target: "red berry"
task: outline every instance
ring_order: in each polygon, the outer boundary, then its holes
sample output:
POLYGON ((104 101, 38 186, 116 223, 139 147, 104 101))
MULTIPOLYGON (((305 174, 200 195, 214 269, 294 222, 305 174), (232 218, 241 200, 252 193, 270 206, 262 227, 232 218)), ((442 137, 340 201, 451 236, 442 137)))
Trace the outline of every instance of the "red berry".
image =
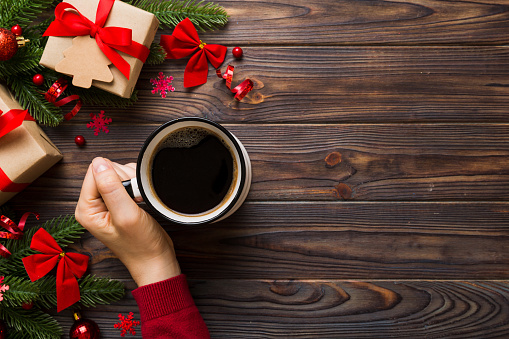
POLYGON ((76 145, 80 146, 84 146, 86 142, 84 137, 81 135, 79 135, 75 137, 75 141, 76 145))
POLYGON ((38 86, 40 86, 44 83, 44 79, 43 75, 39 74, 35 74, 37 75, 34 75, 33 79, 33 83, 38 86))
POLYGON ((22 308, 26 310, 29 310, 33 308, 34 303, 32 301, 28 303, 23 302, 22 304, 22 308))
POLYGON ((14 25, 16 26, 12 26, 11 31, 13 33, 17 36, 21 36, 22 34, 22 28, 18 25, 14 25))
POLYGON ((239 47, 235 47, 234 49, 233 47, 232 53, 235 58, 241 58, 243 54, 243 50, 239 47))

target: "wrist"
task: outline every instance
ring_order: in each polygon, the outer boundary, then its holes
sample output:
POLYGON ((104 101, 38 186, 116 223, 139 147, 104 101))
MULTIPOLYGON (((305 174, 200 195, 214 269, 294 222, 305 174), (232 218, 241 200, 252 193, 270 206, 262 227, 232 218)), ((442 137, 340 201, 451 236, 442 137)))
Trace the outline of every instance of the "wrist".
POLYGON ((181 272, 179 264, 175 257, 160 257, 135 263, 125 263, 133 279, 139 287, 151 284, 178 276, 181 272))

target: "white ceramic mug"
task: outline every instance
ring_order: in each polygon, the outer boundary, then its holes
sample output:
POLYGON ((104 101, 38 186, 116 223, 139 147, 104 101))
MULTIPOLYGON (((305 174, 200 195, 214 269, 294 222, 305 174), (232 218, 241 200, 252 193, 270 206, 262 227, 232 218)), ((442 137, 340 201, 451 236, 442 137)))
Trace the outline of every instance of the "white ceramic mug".
POLYGON ((199 224, 216 222, 224 219, 231 215, 241 206, 248 194, 250 188, 252 175, 251 163, 247 151, 240 141, 230 132, 217 123, 203 118, 188 117, 176 119, 163 124, 152 133, 145 142, 139 154, 137 162, 137 177, 123 182, 126 189, 133 198, 142 197, 145 203, 158 213, 170 221, 182 224, 199 224), (183 128, 200 128, 212 132, 227 144, 237 168, 234 186, 218 206, 210 210, 197 214, 185 214, 174 211, 161 202, 157 196, 151 182, 152 160, 160 142, 164 140, 172 133, 183 128))

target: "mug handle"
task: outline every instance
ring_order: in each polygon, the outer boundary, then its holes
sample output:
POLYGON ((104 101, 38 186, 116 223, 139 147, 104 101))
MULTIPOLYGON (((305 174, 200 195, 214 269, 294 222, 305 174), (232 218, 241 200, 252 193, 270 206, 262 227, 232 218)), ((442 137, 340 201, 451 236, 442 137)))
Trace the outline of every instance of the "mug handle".
POLYGON ((141 194, 138 186, 138 182, 136 178, 136 177, 131 179, 123 181, 122 182, 123 185, 130 197, 133 199, 139 198, 141 201, 141 194))

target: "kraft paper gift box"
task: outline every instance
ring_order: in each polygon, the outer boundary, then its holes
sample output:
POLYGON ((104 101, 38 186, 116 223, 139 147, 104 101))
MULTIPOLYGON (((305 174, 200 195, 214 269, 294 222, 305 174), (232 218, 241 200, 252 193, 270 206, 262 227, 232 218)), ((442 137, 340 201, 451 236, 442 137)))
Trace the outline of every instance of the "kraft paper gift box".
MULTIPOLYGON (((132 40, 137 42, 149 48, 154 39, 156 33, 159 26, 159 22, 155 15, 120 1, 115 1, 104 26, 121 27, 132 29, 132 40)), ((113 81, 107 82, 93 80, 91 85, 125 98, 130 98, 140 74, 143 64, 141 60, 118 51, 122 58, 128 62, 131 68, 129 80, 111 63, 109 67, 113 75, 113 81)), ((63 52, 72 46, 74 37, 60 37, 50 36, 39 64, 54 70, 56 65, 64 58, 63 52)), ((72 5, 83 15, 93 22, 95 22, 97 8, 100 0, 67 0, 66 2, 72 5)), ((86 54, 87 50, 82 52, 86 54)))
MULTIPOLYGON (((12 190, 20 190, 20 185, 13 189, 12 185, 4 188, 6 181, 11 181, 16 184, 29 184, 63 158, 62 154, 54 145, 35 121, 23 121, 22 125, 16 128, 0 138, 0 171, 4 175, 0 177, 0 206, 19 193, 12 190)), ((4 114, 13 109, 22 110, 22 108, 9 91, 4 86, 0 85, 0 109, 4 114)))

